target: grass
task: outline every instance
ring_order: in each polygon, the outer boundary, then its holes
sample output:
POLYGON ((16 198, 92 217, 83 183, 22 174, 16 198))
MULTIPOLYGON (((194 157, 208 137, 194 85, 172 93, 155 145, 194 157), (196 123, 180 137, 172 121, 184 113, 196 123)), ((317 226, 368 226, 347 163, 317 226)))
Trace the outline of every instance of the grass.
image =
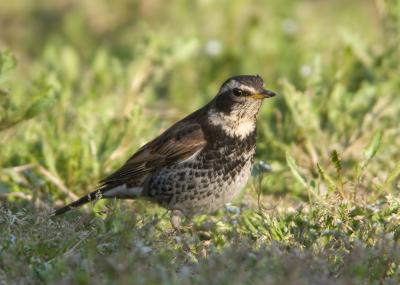
POLYGON ((112 5, 105 1, 42 1, 32 4, 16 1, 11 4, 0 4, 0 17, 5 27, 0 33, 0 284, 109 284, 373 284, 398 284, 400 280, 399 218, 400 138, 399 55, 400 1, 249 1, 211 2, 120 1, 112 5), (214 215, 197 217, 180 236, 173 234, 166 211, 146 201, 102 201, 57 219, 49 219, 48 214, 52 209, 88 192, 102 178, 118 167, 139 147, 180 118, 208 101, 227 77, 240 73, 261 74, 269 88, 280 95, 265 103, 258 122, 257 156, 252 178, 239 201, 214 215))

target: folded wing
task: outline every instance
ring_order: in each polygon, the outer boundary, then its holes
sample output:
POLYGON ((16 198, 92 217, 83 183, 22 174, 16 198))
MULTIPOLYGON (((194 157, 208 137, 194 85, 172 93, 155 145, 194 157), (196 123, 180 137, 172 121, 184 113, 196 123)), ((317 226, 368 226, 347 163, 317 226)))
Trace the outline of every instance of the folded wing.
POLYGON ((117 171, 101 181, 101 188, 103 192, 118 186, 124 184, 130 187, 136 187, 141 186, 149 174, 161 167, 172 164, 182 162, 202 150, 206 143, 202 130, 199 124, 195 123, 190 124, 179 122, 158 137, 141 148, 117 171))

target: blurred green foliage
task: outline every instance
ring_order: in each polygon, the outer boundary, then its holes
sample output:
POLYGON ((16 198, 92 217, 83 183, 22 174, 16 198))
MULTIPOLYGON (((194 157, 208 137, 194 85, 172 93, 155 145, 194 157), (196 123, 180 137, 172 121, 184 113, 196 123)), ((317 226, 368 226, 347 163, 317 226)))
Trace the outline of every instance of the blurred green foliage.
POLYGON ((400 63, 400 0, 313 1, 277 0, 166 1, 46 0, 34 1, 0 1, 0 197, 1 201, 0 232, 7 233, 0 238, 0 283, 13 280, 17 283, 55 282, 58 276, 65 274, 65 282, 86 284, 101 267, 103 280, 129 280, 128 269, 112 267, 119 262, 127 268, 136 267, 135 275, 146 270, 132 256, 157 264, 157 273, 142 276, 138 284, 205 282, 218 271, 218 280, 236 280, 237 284, 267 278, 271 284, 319 284, 392 282, 399 277, 398 224, 399 211, 400 139, 400 63), (239 215, 221 212, 215 218, 199 217, 195 224, 202 232, 209 219, 217 221, 208 231, 212 234, 210 249, 188 233, 178 244, 172 235, 164 236, 162 232, 167 226, 166 219, 153 218, 163 213, 158 207, 143 202, 132 205, 140 214, 132 214, 123 206, 112 204, 113 214, 101 203, 96 204, 94 210, 108 212, 106 219, 99 214, 91 222, 76 220, 49 221, 38 213, 88 192, 103 177, 115 169, 139 147, 171 124, 210 100, 226 78, 238 74, 261 74, 269 88, 280 95, 264 103, 258 122, 257 160, 262 161, 253 172, 255 176, 242 200, 250 209, 239 215), (251 274, 238 276, 224 269, 224 258, 232 259, 232 268, 239 268, 242 260, 251 274), (146 239, 151 246, 154 254, 147 255, 146 239), (131 256, 118 253, 124 247, 131 256), (110 260, 103 261, 104 254, 111 254, 110 260), (177 274, 187 270, 195 275, 177 274), (153 219, 158 221, 157 227, 152 229, 153 219), (290 265, 298 270, 290 275, 290 265), (24 275, 16 270, 26 267, 24 275), (204 251, 211 259, 202 258, 204 251))

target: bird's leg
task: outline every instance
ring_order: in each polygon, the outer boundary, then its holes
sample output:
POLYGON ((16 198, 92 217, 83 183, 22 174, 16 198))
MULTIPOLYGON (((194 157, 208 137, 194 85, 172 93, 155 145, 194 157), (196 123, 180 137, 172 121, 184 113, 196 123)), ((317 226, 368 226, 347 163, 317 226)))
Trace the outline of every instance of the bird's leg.
POLYGON ((171 214, 171 223, 173 228, 174 228, 176 235, 176 237, 175 238, 179 245, 180 244, 181 245, 184 252, 188 253, 190 252, 190 248, 186 241, 185 241, 184 237, 181 233, 181 227, 183 214, 182 211, 178 210, 173 210, 171 214))
POLYGON ((183 214, 182 211, 178 210, 173 210, 171 213, 171 224, 175 231, 179 233, 180 233, 180 229, 182 221, 183 214))

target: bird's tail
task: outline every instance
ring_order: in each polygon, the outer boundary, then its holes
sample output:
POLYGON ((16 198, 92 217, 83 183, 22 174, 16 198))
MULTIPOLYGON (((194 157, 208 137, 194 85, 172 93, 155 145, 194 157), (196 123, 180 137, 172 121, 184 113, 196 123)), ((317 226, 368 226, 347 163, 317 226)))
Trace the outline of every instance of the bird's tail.
POLYGON ((102 191, 100 190, 96 190, 67 205, 56 210, 52 213, 52 216, 57 216, 69 211, 73 209, 74 208, 81 206, 91 201, 97 200, 102 198, 102 191))

